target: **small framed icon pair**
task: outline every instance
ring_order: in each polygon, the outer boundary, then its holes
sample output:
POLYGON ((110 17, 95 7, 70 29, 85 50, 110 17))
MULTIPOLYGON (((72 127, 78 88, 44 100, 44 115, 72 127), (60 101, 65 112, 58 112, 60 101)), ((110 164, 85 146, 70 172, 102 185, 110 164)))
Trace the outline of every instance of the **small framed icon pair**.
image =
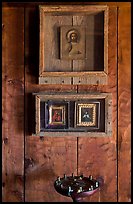
POLYGON ((85 95, 81 94, 73 95, 47 95, 43 94, 37 95, 35 93, 36 109, 36 122, 35 120, 36 128, 36 135, 48 135, 45 133, 49 132, 53 132, 57 133, 64 132, 69 133, 70 131, 72 135, 76 132, 83 133, 81 132, 91 133, 95 132, 108 134, 111 129, 111 105, 110 105, 112 102, 110 98, 105 94, 99 96, 101 97, 99 97, 95 95, 85 95))
POLYGON ((43 127, 47 129, 61 129, 72 130, 72 128, 85 128, 85 127, 90 130, 93 129, 99 129, 100 127, 100 101, 96 101, 94 100, 89 102, 77 101, 64 101, 52 101, 44 102, 43 101, 42 106, 45 105, 43 113, 41 109, 40 113, 41 115, 42 127, 43 127), (45 120, 44 118, 45 116, 45 120))
POLYGON ((36 128, 36 134, 46 135, 46 132, 71 132, 72 136, 75 132, 84 132, 89 133, 90 131, 91 135, 94 132, 107 134, 112 131, 112 118, 112 113, 111 109, 112 107, 111 102, 112 104, 112 100, 108 94, 89 95, 80 94, 63 95, 65 94, 55 95, 35 94, 36 108, 36 122, 35 120, 36 128))

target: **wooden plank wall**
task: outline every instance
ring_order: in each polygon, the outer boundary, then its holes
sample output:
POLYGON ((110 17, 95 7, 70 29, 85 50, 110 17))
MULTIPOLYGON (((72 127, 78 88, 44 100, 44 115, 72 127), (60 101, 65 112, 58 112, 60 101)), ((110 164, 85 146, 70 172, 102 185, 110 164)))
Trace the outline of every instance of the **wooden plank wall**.
MULTIPOLYGON (((78 169, 79 173, 83 171, 86 175, 93 174, 95 178, 101 176, 104 180, 104 187, 100 190, 99 194, 96 194, 85 199, 85 201, 96 202, 106 202, 110 201, 115 202, 117 201, 117 167, 116 169, 117 163, 117 151, 116 147, 117 129, 117 87, 117 46, 116 48, 117 40, 117 8, 112 6, 109 10, 109 33, 108 42, 109 46, 108 55, 108 65, 109 63, 108 72, 109 79, 108 81, 109 85, 105 85, 103 86, 99 85, 100 92, 107 92, 112 93, 112 137, 79 138, 78 141, 78 169)), ((89 86, 81 86, 82 85, 78 86, 78 93, 89 92, 89 86)))
POLYGON ((55 202, 71 201, 71 198, 65 198, 57 193, 55 192, 53 184, 57 177, 58 176, 63 176, 65 172, 68 176, 72 173, 77 174, 77 147, 76 149, 77 142, 77 138, 63 138, 65 137, 57 138, 53 138, 51 137, 47 138, 43 138, 31 136, 32 132, 30 128, 32 126, 31 113, 33 111, 32 106, 29 110, 30 105, 32 102, 32 93, 38 91, 42 91, 50 93, 54 92, 59 93, 63 92, 74 93, 76 92, 76 86, 68 86, 70 85, 63 86, 43 85, 37 86, 35 85, 37 77, 38 58, 38 49, 36 49, 38 45, 37 39, 38 33, 38 17, 37 19, 38 11, 38 7, 29 7, 25 9, 25 47, 27 59, 25 69, 25 74, 26 90, 25 88, 26 96, 26 113, 25 111, 26 119, 26 132, 25 136, 26 140, 26 150, 25 154, 26 168, 25 199, 26 202, 38 201, 41 202, 46 201, 44 202, 57 201, 55 202), (34 32, 34 35, 30 34, 34 32), (34 20, 34 24, 32 23, 34 20))
MULTIPOLYGON (((131 136, 130 129, 130 96, 130 82, 131 84, 130 75, 130 26, 130 3, 106 2, 110 7, 110 25, 109 29, 110 35, 109 41, 111 46, 109 50, 109 86, 59 85, 38 85, 39 41, 38 7, 39 3, 34 2, 29 4, 19 3, 3 3, 2 14, 2 126, 3 130, 2 139, 2 178, 3 202, 33 202, 49 202, 54 201, 59 202, 68 201, 72 202, 71 198, 64 197, 55 192, 53 185, 54 180, 65 173, 68 175, 84 173, 85 176, 91 174, 95 177, 100 176, 104 178, 104 186, 99 192, 90 197, 83 201, 98 202, 115 201, 126 202, 131 202, 130 173, 131 168, 130 165, 131 136), (46 138, 31 136, 33 126, 33 116, 34 114, 32 93, 42 91, 48 93, 59 92, 74 93, 85 93, 97 91, 102 92, 111 92, 113 95, 113 132, 112 137, 104 138, 96 138, 98 137, 88 138, 74 137, 46 138), (118 66, 117 63, 117 35, 117 24, 114 22, 118 23, 118 66), (117 103, 118 105, 118 121, 117 118, 117 103), (118 82, 117 79, 117 66, 118 68, 118 82), (118 101, 117 98, 117 90, 118 92, 118 101), (118 165, 118 173, 117 170, 117 163, 118 165)), ((106 4, 100 2, 96 4, 106 4)), ((46 3, 47 5, 52 3, 46 3)))
POLYGON ((23 185, 24 163, 24 8, 19 7, 19 8, 14 7, 10 8, 6 7, 2 11, 2 143, 2 158, 3 164, 2 169, 3 197, 3 201, 10 202, 22 202, 24 190, 23 185))
POLYGON ((118 175, 119 195, 119 202, 131 202, 131 55, 131 8, 129 7, 120 7, 118 11, 118 43, 119 47, 118 54, 118 137, 118 171, 118 175))

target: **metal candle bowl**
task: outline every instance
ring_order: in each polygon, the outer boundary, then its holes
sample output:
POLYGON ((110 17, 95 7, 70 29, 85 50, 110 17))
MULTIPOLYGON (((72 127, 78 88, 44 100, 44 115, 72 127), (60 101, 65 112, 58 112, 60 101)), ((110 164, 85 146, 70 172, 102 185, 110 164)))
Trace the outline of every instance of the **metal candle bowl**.
POLYGON ((68 176, 64 175, 64 177, 60 178, 61 177, 57 177, 56 181, 54 182, 54 186, 57 192, 65 196, 71 197, 73 200, 74 201, 78 202, 79 201, 84 197, 94 194, 99 188, 103 183, 103 179, 101 178, 96 179, 98 180, 92 179, 94 178, 90 175, 89 177, 84 177, 83 175, 77 176, 73 176, 73 173, 72 176, 68 176))

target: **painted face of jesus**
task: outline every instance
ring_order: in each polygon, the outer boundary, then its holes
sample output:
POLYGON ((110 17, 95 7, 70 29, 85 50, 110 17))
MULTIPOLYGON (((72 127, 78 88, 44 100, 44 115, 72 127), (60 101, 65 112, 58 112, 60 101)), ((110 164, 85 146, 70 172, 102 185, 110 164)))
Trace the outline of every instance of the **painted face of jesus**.
POLYGON ((70 42, 77 42, 78 37, 76 33, 72 32, 74 33, 71 33, 70 38, 70 42))

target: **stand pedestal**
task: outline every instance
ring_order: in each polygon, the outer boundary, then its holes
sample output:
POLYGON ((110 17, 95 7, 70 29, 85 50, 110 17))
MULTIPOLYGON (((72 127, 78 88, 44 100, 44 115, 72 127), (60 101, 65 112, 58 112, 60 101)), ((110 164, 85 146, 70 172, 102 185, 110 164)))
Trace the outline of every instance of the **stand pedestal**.
POLYGON ((83 202, 83 197, 86 197, 91 195, 98 191, 101 185, 102 187, 103 183, 103 179, 100 177, 96 179, 98 180, 93 179, 91 175, 88 177, 83 177, 83 175, 79 176, 73 176, 73 173, 72 176, 66 176, 65 174, 63 178, 58 177, 56 181, 54 182, 54 186, 57 192, 64 196, 71 197, 74 203, 75 202, 83 202))

